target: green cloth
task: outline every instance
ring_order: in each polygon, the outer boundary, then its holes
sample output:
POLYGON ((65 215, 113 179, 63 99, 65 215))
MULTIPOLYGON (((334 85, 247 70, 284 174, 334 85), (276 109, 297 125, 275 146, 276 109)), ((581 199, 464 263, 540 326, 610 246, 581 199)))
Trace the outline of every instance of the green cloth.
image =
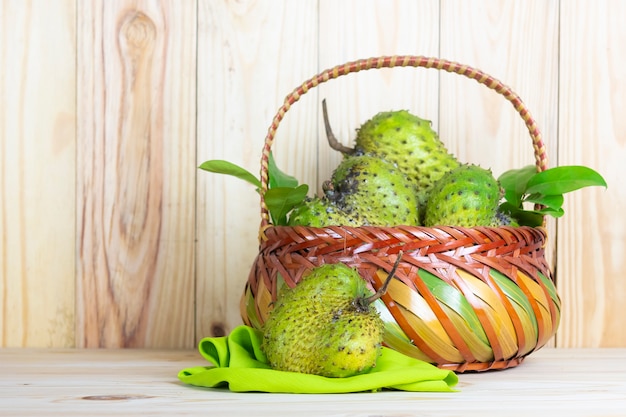
POLYGON ((369 373, 343 378, 331 378, 308 374, 274 370, 270 368, 261 349, 262 333, 254 328, 244 325, 234 328, 228 336, 220 337, 208 337, 201 340, 199 350, 203 357, 215 366, 201 366, 184 369, 179 372, 178 377, 182 382, 196 386, 216 388, 226 387, 235 392, 311 393, 340 393, 370 391, 378 391, 384 389, 433 392, 437 391, 448 392, 456 391, 452 388, 458 383, 458 377, 454 372, 440 369, 426 362, 407 356, 388 348, 384 347, 375 367, 369 373))

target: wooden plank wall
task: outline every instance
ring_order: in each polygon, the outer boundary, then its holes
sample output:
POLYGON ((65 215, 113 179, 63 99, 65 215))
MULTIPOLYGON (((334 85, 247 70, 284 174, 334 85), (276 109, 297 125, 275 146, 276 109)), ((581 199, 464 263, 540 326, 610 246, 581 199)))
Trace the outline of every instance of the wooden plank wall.
MULTIPOLYGON (((473 0, 350 0, 258 1, 194 0, 91 0, 0 0, 0 228, 0 346, 89 347, 194 347, 200 337, 223 334, 240 323, 239 298, 256 250, 259 218, 258 198, 252 187, 234 179, 197 171, 196 166, 206 159, 227 159, 257 173, 264 135, 284 96, 304 80, 330 66, 363 57, 397 54, 438 56, 472 65, 508 83, 524 98, 544 133, 551 165, 582 164, 598 169, 609 182, 609 190, 591 189, 567 196, 564 219, 550 222, 549 254, 563 301, 563 319, 555 343, 560 346, 626 346, 626 334, 621 319, 626 301, 626 282, 621 275, 626 253, 626 195, 622 181, 626 157, 626 50, 626 7, 621 0, 473 0)), ((349 145, 357 126, 378 111, 405 108, 430 120, 458 158, 493 168, 494 172, 533 163, 530 141, 520 118, 501 97, 474 82, 432 70, 396 69, 354 74, 321 86, 293 106, 279 128, 274 149, 279 165, 305 183, 319 185, 340 159, 325 146, 319 104, 327 98, 335 133, 349 145)))

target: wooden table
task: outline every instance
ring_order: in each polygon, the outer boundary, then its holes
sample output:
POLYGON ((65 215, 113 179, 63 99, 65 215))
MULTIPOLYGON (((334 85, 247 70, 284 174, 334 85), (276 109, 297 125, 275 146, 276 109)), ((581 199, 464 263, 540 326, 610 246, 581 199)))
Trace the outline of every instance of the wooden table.
POLYGON ((457 393, 416 393, 389 391, 374 393, 307 395, 253 393, 235 393, 222 389, 202 389, 181 384, 177 378, 178 371, 183 368, 207 364, 195 351, 136 350, 0 349, 0 416, 153 416, 157 415, 254 416, 449 416, 533 416, 626 416, 626 349, 557 349, 545 348, 529 356, 518 368, 477 374, 461 374, 457 393))

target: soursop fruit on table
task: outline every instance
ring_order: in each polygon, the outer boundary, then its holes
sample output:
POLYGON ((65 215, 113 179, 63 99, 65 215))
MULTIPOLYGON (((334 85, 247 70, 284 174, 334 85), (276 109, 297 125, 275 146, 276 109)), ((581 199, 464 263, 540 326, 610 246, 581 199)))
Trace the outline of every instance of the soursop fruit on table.
POLYGON ((346 377, 360 374, 372 369, 381 353, 384 324, 378 313, 369 300, 373 295, 357 271, 340 262, 336 264, 325 264, 312 269, 294 288, 285 287, 281 288, 275 304, 263 326, 263 337, 262 348, 271 367, 278 370, 313 374, 329 377, 346 377))

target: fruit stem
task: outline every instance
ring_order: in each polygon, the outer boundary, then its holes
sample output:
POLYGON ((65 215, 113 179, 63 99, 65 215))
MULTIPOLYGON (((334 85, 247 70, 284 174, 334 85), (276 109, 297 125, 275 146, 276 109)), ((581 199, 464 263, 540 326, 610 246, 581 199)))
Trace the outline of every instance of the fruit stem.
POLYGON ((354 148, 350 148, 340 143, 335 136, 330 125, 326 103, 326 99, 322 99, 322 103, 323 117, 327 139, 328 142, 331 148, 342 153, 342 154, 349 155, 353 154, 356 150, 354 148))
POLYGON ((385 281, 381 287, 380 287, 376 293, 369 297, 364 300, 364 305, 368 305, 374 302, 380 298, 387 292, 387 288, 395 274, 398 267, 401 259, 403 255, 403 251, 399 251, 395 262, 385 281))

